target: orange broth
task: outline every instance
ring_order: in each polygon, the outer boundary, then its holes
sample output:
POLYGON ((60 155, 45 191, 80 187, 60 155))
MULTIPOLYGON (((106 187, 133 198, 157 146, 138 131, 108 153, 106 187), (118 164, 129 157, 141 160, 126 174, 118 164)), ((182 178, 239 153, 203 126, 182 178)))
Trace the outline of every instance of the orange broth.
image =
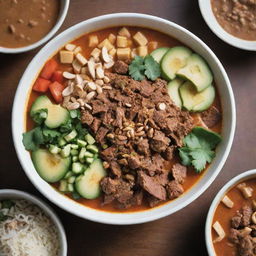
MULTIPOLYGON (((172 47, 183 44, 171 37, 167 35, 157 31, 146 28, 136 27, 127 27, 128 29, 133 36, 137 31, 140 31, 147 37, 148 41, 158 41, 158 47, 172 47)), ((102 206, 102 198, 101 197, 92 200, 84 199, 82 198, 76 201, 84 205, 95 209, 112 212, 126 212, 141 211, 150 209, 150 208, 145 201, 141 206, 132 206, 131 208, 123 210, 115 208, 115 204, 114 203, 102 206)), ((113 28, 108 28, 86 34, 72 41, 74 44, 82 47, 82 53, 85 57, 89 59, 91 52, 93 48, 88 47, 88 39, 90 35, 97 35, 100 42, 106 38, 107 38, 110 33, 117 34, 121 27, 111 27, 113 28)), ((200 175, 194 172, 192 168, 188 169, 187 177, 183 186, 185 192, 189 190, 202 177, 204 172, 200 175)), ((40 94, 33 91, 32 90, 29 96, 27 107, 26 118, 26 131, 31 130, 34 126, 33 120, 29 117, 29 111, 33 102, 40 94)), ((214 101, 213 105, 217 107, 221 112, 221 106, 220 99, 218 93, 216 93, 215 101, 214 101)), ((215 132, 221 133, 222 122, 220 121, 217 125, 211 128, 215 132)), ((179 162, 178 157, 168 164, 168 167, 170 170, 173 164, 179 162)), ((67 66, 59 63, 59 67, 58 69, 63 71, 68 69, 67 66)), ((52 57, 59 62, 58 53, 52 57)), ((47 93, 47 96, 52 99, 51 95, 47 93)), ((58 184, 52 185, 57 189, 58 184)), ((168 203, 169 201, 159 204, 162 205, 168 203)), ((69 198, 73 198, 71 196, 67 195, 69 198)))

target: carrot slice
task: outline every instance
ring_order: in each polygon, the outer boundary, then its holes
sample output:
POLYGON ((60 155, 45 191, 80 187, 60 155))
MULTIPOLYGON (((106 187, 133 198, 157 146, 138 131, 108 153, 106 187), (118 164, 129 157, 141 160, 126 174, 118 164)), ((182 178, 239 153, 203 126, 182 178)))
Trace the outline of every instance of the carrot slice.
POLYGON ((58 67, 58 63, 53 59, 49 59, 51 60, 47 61, 43 68, 41 72, 40 77, 47 79, 50 79, 52 76, 54 72, 57 68, 58 67))
POLYGON ((62 91, 63 91, 65 87, 61 84, 59 82, 55 81, 56 82, 51 83, 49 86, 50 91, 54 99, 57 103, 61 103, 63 98, 62 95, 62 91))
POLYGON ((33 86, 33 90, 39 92, 46 92, 48 89, 51 82, 52 81, 50 81, 46 79, 38 77, 33 86))
POLYGON ((62 73, 62 71, 55 71, 52 76, 51 80, 54 82, 56 81, 60 83, 63 83, 64 79, 62 73))

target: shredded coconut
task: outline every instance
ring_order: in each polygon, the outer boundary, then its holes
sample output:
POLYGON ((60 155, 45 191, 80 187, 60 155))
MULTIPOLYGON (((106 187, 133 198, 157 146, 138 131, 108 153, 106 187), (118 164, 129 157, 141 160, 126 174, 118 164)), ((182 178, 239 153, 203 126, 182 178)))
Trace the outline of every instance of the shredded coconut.
POLYGON ((60 243, 58 233, 56 227, 48 216, 38 207, 25 200, 12 200, 15 204, 9 209, 0 209, 0 213, 8 217, 5 221, 0 222, 0 255, 3 256, 58 256, 60 250, 59 245, 60 243))

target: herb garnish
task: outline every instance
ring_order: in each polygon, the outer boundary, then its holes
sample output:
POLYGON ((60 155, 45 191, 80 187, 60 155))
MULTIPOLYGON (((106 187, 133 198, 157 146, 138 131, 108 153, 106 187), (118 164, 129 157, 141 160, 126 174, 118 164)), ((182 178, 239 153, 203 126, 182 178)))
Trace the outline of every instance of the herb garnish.
POLYGON ((160 77, 161 72, 159 63, 156 62, 152 56, 148 55, 143 59, 142 57, 138 56, 136 56, 129 66, 129 75, 135 80, 140 80, 138 81, 145 79, 145 76, 149 79, 153 81, 160 77))
POLYGON ((179 154, 181 158, 183 165, 189 166, 193 166, 196 172, 199 173, 204 169, 207 163, 211 163, 215 156, 214 150, 221 140, 221 136, 217 133, 208 130, 201 127, 195 127, 184 139, 184 147, 179 148, 179 154))

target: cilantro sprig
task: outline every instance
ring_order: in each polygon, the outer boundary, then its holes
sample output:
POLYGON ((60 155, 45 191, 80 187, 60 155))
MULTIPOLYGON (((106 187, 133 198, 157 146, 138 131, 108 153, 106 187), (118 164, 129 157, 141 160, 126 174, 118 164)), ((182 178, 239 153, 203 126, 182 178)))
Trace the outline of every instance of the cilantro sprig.
POLYGON ((193 166, 196 172, 199 173, 204 169, 207 163, 211 163, 215 156, 215 147, 219 144, 221 140, 221 136, 217 133, 208 130, 201 127, 195 127, 184 139, 184 147, 179 148, 179 155, 182 161, 182 164, 188 166, 193 166))
POLYGON ((146 76, 148 79, 153 81, 160 77, 161 72, 159 63, 156 62, 152 56, 148 55, 144 58, 140 57, 141 56, 136 56, 129 66, 129 75, 135 80, 140 80, 138 81, 145 79, 146 76))

